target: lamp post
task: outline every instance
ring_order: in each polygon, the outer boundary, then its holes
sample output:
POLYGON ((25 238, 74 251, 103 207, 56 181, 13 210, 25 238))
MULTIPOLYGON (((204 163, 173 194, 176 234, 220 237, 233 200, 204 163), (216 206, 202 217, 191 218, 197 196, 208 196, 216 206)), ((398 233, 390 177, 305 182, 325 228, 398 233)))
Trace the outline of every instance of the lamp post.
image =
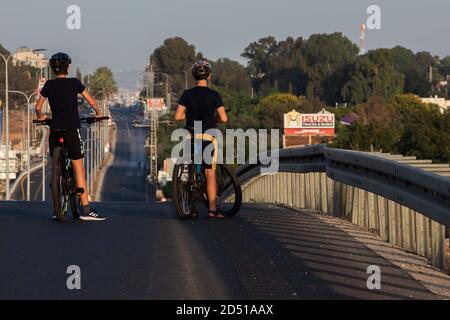
POLYGON ((0 57, 4 60, 5 66, 5 111, 6 115, 5 116, 5 128, 6 132, 5 136, 6 144, 6 178, 5 182, 6 186, 6 194, 5 196, 6 200, 10 200, 9 171, 9 155, 10 151, 9 138, 9 96, 8 92, 9 90, 8 67, 8 63, 10 59, 13 55, 11 54, 7 57, 0 53, 0 57))
POLYGON ((12 90, 8 92, 22 95, 27 101, 27 198, 26 196, 27 201, 30 201, 30 102, 33 97, 38 93, 36 92, 32 93, 31 95, 27 95, 26 93, 19 91, 12 90))

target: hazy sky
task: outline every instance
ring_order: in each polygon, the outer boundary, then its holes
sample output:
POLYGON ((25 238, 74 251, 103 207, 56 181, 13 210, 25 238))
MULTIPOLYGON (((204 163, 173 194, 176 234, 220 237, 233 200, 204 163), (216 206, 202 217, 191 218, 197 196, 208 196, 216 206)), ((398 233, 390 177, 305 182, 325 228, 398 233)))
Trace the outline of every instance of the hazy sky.
POLYGON ((450 55, 450 42, 447 38, 450 30, 450 0, 266 0, 91 0, 1 0, 0 13, 0 43, 11 51, 23 45, 35 48, 47 48, 50 52, 65 51, 70 53, 75 63, 81 65, 82 70, 90 70, 103 64, 111 67, 122 85, 132 88, 139 69, 143 69, 148 55, 168 37, 181 36, 194 45, 209 58, 229 57, 246 63, 239 55, 249 43, 270 34, 281 40, 289 36, 306 37, 314 33, 342 32, 353 41, 357 42, 359 25, 367 20, 366 8, 373 3, 381 7, 382 30, 367 31, 367 49, 403 45, 415 51, 426 50, 442 56, 450 55), (81 30, 67 30, 67 7, 74 4, 81 8, 81 30))

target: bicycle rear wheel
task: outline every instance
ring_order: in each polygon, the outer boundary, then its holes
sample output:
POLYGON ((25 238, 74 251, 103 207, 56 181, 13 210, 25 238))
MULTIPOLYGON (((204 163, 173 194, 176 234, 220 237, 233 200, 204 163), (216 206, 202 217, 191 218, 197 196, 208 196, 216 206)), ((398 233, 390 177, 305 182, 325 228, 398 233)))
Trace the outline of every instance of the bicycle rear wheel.
POLYGON ((61 147, 55 147, 53 151, 52 162, 52 188, 51 186, 52 193, 53 205, 54 213, 59 221, 64 221, 67 212, 68 202, 68 196, 65 191, 64 178, 65 172, 64 163, 64 149, 61 147))
POLYGON ((191 164, 185 163, 180 163, 174 166, 173 175, 173 197, 177 213, 181 219, 187 219, 191 217, 192 212, 196 210, 197 202, 194 185, 194 168, 191 164))
POLYGON ((231 217, 235 215, 240 209, 242 202, 242 190, 238 179, 233 170, 229 167, 223 164, 218 164, 216 170, 217 192, 217 210, 226 216, 231 217))

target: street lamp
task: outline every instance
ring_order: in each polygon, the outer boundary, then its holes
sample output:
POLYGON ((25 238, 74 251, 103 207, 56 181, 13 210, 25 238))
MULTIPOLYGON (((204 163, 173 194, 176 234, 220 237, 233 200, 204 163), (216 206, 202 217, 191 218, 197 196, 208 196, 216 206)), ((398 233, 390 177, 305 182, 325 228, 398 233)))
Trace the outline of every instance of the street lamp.
POLYGON ((34 96, 38 93, 36 92, 35 92, 30 95, 28 95, 24 92, 11 90, 9 93, 13 93, 23 95, 27 101, 27 198, 26 196, 27 201, 30 201, 30 102, 33 96, 34 96))
POLYGON ((6 194, 5 196, 6 200, 10 200, 9 172, 9 154, 10 150, 9 141, 9 97, 8 90, 9 92, 8 81, 9 83, 8 74, 8 62, 13 55, 14 54, 11 54, 7 57, 0 53, 0 58, 1 56, 4 61, 5 65, 5 110, 6 114, 5 119, 5 128, 6 132, 5 136, 6 144, 6 178, 5 182, 6 186, 6 194))

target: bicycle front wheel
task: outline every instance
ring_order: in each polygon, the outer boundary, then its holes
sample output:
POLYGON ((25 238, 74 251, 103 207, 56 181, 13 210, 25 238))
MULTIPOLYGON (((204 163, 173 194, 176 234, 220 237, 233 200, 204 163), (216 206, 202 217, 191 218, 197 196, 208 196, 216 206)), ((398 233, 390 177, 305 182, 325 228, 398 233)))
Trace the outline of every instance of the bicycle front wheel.
POLYGON ((174 166, 173 175, 173 199, 175 204, 176 210, 180 218, 187 219, 191 217, 192 212, 196 210, 197 201, 196 196, 194 185, 194 172, 192 164, 180 163, 174 166))

